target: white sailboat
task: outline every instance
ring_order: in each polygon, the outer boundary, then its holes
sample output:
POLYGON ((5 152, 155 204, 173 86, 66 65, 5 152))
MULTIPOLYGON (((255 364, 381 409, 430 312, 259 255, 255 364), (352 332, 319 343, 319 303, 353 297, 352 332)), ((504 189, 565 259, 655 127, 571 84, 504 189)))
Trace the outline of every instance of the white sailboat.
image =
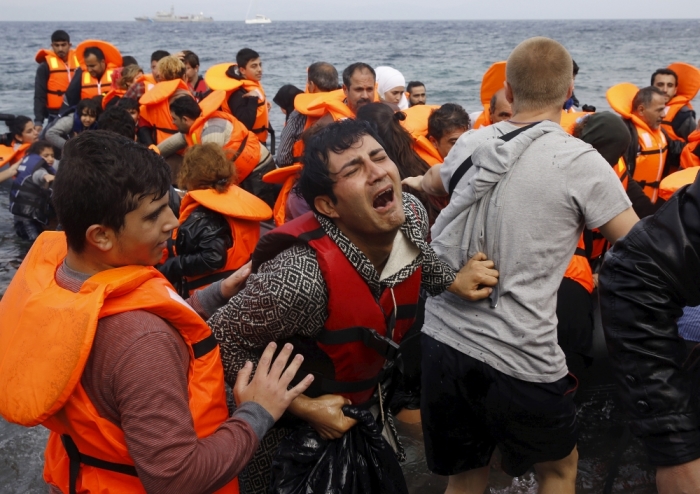
POLYGON ((248 24, 268 24, 272 22, 271 19, 261 14, 257 14, 254 18, 249 18, 250 9, 254 1, 256 5, 256 10, 258 10, 257 5, 257 0, 252 0, 250 1, 248 10, 246 14, 246 18, 245 23, 248 24))

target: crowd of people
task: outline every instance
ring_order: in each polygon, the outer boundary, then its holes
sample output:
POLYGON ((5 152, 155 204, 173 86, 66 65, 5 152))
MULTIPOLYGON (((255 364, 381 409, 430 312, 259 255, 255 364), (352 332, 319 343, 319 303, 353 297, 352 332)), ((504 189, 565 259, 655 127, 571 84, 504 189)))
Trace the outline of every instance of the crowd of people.
POLYGON ((574 493, 578 461, 575 392, 593 357, 593 300, 598 294, 615 379, 633 431, 644 443, 661 493, 700 492, 700 428, 695 343, 700 341, 700 296, 700 185, 693 183, 700 168, 700 129, 691 103, 700 89, 700 69, 682 62, 653 71, 648 88, 621 82, 606 92, 613 113, 580 104, 573 91, 579 67, 560 43, 543 37, 527 39, 482 76, 480 111, 470 113, 457 103, 430 105, 425 83, 406 80, 397 68, 355 62, 341 71, 324 60, 309 64, 305 89, 285 84, 272 99, 287 117, 278 142, 270 121, 260 53, 243 47, 233 61, 212 66, 201 76, 198 56, 191 51, 152 53, 149 73, 107 41, 85 40, 73 50, 68 33, 55 31, 49 48, 38 52, 33 118, 9 115, 0 147, 0 180, 11 180, 10 205, 17 235, 34 243, 0 303, 0 415, 12 422, 50 428, 43 475, 52 492, 281 492, 340 492, 361 481, 342 476, 324 484, 310 473, 321 457, 296 458, 289 452, 309 447, 303 435, 311 430, 317 444, 328 445, 360 429, 390 456, 364 486, 372 492, 408 492, 396 463, 403 456, 395 420, 421 421, 429 470, 449 478, 447 493, 484 493, 496 447, 505 473, 518 477, 533 468, 542 493, 574 493))

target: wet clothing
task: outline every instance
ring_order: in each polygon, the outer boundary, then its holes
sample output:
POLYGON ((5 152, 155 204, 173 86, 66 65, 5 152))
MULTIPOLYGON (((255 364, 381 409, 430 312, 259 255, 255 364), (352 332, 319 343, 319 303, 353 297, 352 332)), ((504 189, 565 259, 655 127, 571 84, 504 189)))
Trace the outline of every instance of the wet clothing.
MULTIPOLYGON (((140 480, 147 492, 199 492, 213 490, 232 480, 248 461, 261 438, 274 422, 269 413, 256 403, 246 403, 214 433, 204 439, 198 439, 193 426, 189 403, 187 377, 190 355, 184 341, 176 329, 159 317, 149 312, 140 310, 120 313, 100 319, 92 348, 80 381, 88 396, 100 416, 118 426, 123 432, 130 456, 136 465, 140 480)), ((219 283, 191 297, 188 303, 201 315, 205 317, 226 301, 221 297, 219 283)), ((60 287, 77 293, 89 276, 70 269, 64 262, 56 272, 56 281, 60 287)), ((52 486, 51 493, 61 492, 52 486)))
POLYGON ((165 263, 156 268, 174 285, 180 295, 185 294, 183 278, 196 276, 213 272, 223 267, 226 263, 228 250, 234 244, 231 230, 225 218, 221 214, 199 205, 178 228, 178 234, 175 243, 175 248, 178 255, 168 258, 165 263))
POLYGON ((546 383, 558 381, 567 374, 565 357, 556 340, 556 293, 584 227, 597 228, 629 208, 630 204, 619 179, 609 164, 592 147, 566 134, 558 124, 545 121, 523 132, 507 143, 495 138, 519 129, 506 121, 462 134, 439 171, 446 190, 456 169, 471 155, 474 164, 459 182, 449 204, 438 217, 432 230, 432 245, 438 255, 456 270, 479 250, 495 262, 500 274, 498 285, 490 298, 476 302, 467 302, 448 292, 427 301, 424 333, 512 377, 526 381, 546 383), (475 194, 491 187, 480 200, 475 194), (488 207, 489 198, 501 207, 488 207))
POLYGON ((427 463, 430 470, 440 475, 453 475, 488 465, 496 445, 502 454, 502 468, 508 475, 521 476, 536 463, 559 460, 569 455, 577 442, 578 434, 573 393, 577 385, 577 380, 568 374, 552 383, 536 383, 519 380, 502 373, 486 364, 432 338, 422 334, 422 386, 421 413, 427 463))
MULTIPOLYGON (((295 244, 261 265, 257 273, 250 275, 244 289, 231 299, 230 303, 215 313, 208 322, 221 346, 221 356, 228 382, 233 382, 237 373, 248 360, 256 362, 261 352, 270 341, 282 341, 294 336, 313 338, 319 334, 328 318, 328 298, 327 288, 313 248, 305 244, 295 244)), ((412 195, 403 193, 403 199, 406 220, 400 229, 395 242, 414 251, 416 257, 403 266, 398 247, 393 250, 397 253, 396 264, 389 259, 383 273, 379 273, 364 254, 344 235, 332 221, 320 215, 315 215, 323 230, 338 247, 368 285, 374 296, 378 298, 385 288, 399 285, 418 269, 422 269, 422 286, 431 294, 441 293, 451 285, 456 273, 437 257, 424 239, 427 235, 427 215, 422 206, 412 195), (396 270, 388 268, 393 264, 396 270)), ((283 427, 275 427, 263 441, 263 445, 241 478, 243 489, 248 493, 265 493, 270 481, 270 458, 280 440, 290 431, 283 427)))
POLYGON ((681 315, 684 307, 700 305, 700 204, 700 180, 696 179, 692 185, 675 193, 656 214, 637 223, 627 235, 619 240, 608 253, 600 272, 599 287, 602 320, 614 376, 624 406, 631 419, 629 423, 632 431, 643 442, 652 466, 678 465, 700 458, 700 402, 698 398, 698 365, 689 368, 695 357, 689 360, 685 342, 678 335, 677 320, 681 315))

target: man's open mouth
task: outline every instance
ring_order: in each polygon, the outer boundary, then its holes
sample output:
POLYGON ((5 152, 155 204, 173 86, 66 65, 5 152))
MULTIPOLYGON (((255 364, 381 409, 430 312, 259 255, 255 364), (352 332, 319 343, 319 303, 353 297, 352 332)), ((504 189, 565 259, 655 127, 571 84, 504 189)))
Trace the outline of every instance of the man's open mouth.
POLYGON ((374 197, 373 202, 373 208, 377 210, 381 210, 390 207, 394 200, 394 193, 393 186, 389 186, 388 188, 380 192, 374 197))

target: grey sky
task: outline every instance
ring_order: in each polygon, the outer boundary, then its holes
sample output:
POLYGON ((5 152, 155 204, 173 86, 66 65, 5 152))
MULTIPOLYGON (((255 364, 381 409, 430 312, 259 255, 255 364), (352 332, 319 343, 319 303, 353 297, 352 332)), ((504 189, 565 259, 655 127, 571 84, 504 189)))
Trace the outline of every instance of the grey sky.
MULTIPOLYGON (((634 1, 604 0, 492 0, 387 0, 257 0, 258 8, 251 8, 251 14, 262 13, 274 20, 423 20, 518 19, 607 19, 700 18, 700 0, 638 0, 634 1)), ((197 13, 201 12, 217 20, 244 20, 250 0, 153 1, 133 0, 0 0, 0 21, 127 21, 142 15, 152 16, 156 10, 168 10, 173 4, 176 14, 197 13)))

